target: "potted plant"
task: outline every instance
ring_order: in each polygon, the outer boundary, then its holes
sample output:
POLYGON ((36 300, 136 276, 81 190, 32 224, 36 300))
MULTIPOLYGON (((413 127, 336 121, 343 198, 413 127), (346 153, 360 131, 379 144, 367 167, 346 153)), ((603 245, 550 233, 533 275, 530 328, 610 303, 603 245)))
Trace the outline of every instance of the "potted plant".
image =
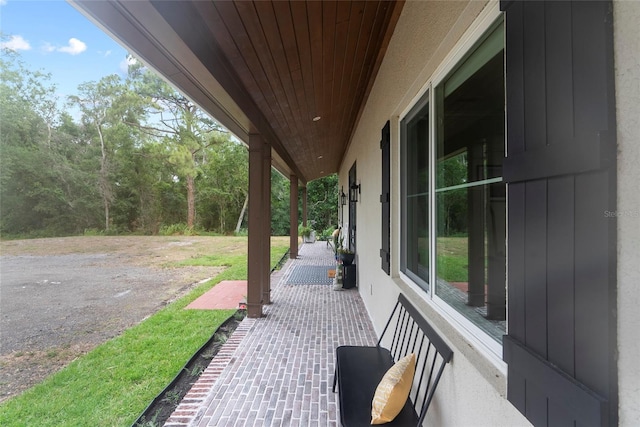
POLYGON ((354 260, 355 254, 352 250, 348 249, 348 248, 343 247, 338 250, 338 253, 343 265, 350 265, 352 264, 354 260))
POLYGON ((300 225, 298 230, 300 235, 302 236, 304 242, 307 243, 314 243, 315 241, 315 232, 311 226, 306 226, 300 225))

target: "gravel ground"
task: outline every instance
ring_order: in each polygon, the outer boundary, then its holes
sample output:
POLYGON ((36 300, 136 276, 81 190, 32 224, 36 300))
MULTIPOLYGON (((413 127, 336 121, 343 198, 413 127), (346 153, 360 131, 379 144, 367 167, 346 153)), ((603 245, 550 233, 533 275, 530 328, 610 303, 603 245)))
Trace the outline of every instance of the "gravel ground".
POLYGON ((129 237, 80 237, 7 241, 0 241, 0 402, 39 382, 74 359, 152 314, 174 299, 185 294, 196 282, 216 276, 222 269, 201 267, 175 267, 174 262, 215 252, 246 252, 246 238, 188 237, 129 237))

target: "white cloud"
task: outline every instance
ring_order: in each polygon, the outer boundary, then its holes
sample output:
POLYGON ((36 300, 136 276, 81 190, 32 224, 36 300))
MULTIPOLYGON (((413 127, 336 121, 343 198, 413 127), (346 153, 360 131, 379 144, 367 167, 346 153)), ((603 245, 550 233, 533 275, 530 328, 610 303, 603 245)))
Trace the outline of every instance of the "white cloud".
POLYGON ((128 68, 130 65, 134 65, 138 63, 137 59, 130 55, 127 56, 127 57, 120 62, 120 68, 123 73, 127 73, 128 72, 128 68))
POLYGON ((85 43, 75 38, 70 38, 67 46, 57 48, 57 51, 70 54, 75 55, 79 54, 85 51, 87 47, 85 43))
POLYGON ((48 53, 56 51, 56 47, 50 43, 49 42, 45 42, 42 46, 41 48, 43 51, 48 53))
POLYGON ((8 0, 0 0, 0 6, 3 6, 7 4, 8 0))
POLYGON ((110 50, 106 50, 108 51, 98 51, 98 54, 102 55, 103 57, 107 57, 111 55, 112 51, 110 50))
POLYGON ((24 50, 30 50, 31 48, 29 42, 19 35, 12 35, 8 41, 0 43, 0 47, 8 49, 13 51, 24 50))

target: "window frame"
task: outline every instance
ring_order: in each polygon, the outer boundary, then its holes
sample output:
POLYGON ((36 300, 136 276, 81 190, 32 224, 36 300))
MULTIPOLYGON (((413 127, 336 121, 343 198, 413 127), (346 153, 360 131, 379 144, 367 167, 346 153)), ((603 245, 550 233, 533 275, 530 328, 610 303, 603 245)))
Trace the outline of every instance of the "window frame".
MULTIPOLYGON (((429 236, 429 279, 425 281, 415 273, 407 270, 407 249, 405 245, 407 241, 407 200, 406 193, 407 177, 406 173, 400 173, 401 188, 401 239, 400 262, 400 272, 405 275, 423 291, 430 295, 432 289, 431 282, 431 254, 432 250, 431 245, 431 239, 429 236)), ((429 87, 426 93, 422 95, 405 116, 400 118, 400 134, 401 138, 400 153, 401 171, 407 171, 407 161, 406 150, 407 136, 404 130, 407 124, 416 117, 427 105, 431 106, 431 100, 429 95, 431 92, 429 87)), ((429 196, 427 213, 429 218, 428 227, 428 234, 430 237, 433 230, 432 226, 433 206, 431 202, 431 188, 428 188, 429 196)), ((433 125, 432 108, 429 107, 428 121, 429 131, 429 142, 432 138, 432 131, 433 125)), ((429 181, 432 181, 431 158, 433 154, 431 150, 431 144, 429 144, 429 181)))
MULTIPOLYGON (((424 299, 468 340, 477 344, 479 349, 502 371, 506 371, 506 365, 502 358, 503 344, 496 341, 461 313, 438 296, 433 285, 437 281, 436 260, 436 244, 435 233, 437 219, 435 213, 437 152, 436 141, 438 129, 436 122, 436 114, 437 104, 436 89, 478 47, 495 28, 504 23, 504 17, 497 7, 489 7, 483 17, 479 17, 427 80, 418 93, 399 116, 400 156, 400 168, 399 175, 401 201, 400 205, 399 262, 399 275, 402 281, 418 292, 424 299), (407 201, 406 196, 407 166, 406 149, 407 137, 406 126, 425 106, 429 104, 429 159, 428 208, 429 218, 428 222, 429 232, 429 278, 425 286, 417 282, 422 280, 407 270, 407 201)), ((504 209, 508 209, 508 196, 504 209)), ((505 133, 505 156, 506 154, 506 131, 505 133)), ((509 286, 507 277, 505 287, 509 286)), ((508 334, 508 321, 506 331, 508 334)))

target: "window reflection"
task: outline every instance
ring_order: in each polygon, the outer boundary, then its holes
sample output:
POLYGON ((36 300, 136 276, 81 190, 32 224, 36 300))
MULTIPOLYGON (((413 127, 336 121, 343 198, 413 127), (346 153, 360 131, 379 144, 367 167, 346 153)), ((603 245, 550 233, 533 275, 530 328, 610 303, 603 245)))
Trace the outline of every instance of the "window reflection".
POLYGON ((500 22, 433 90, 433 95, 426 94, 401 122, 402 236, 401 271, 438 301, 443 301, 495 340, 501 342, 506 326, 506 188, 501 176, 505 137, 504 48, 504 29, 500 22), (429 286, 433 279, 436 286, 429 286))
POLYGON ((405 214, 407 243, 406 260, 406 271, 415 278, 423 288, 428 289, 429 271, 429 193, 428 189, 429 183, 429 120, 428 116, 429 108, 428 104, 421 109, 413 120, 407 125, 406 162, 406 177, 405 181, 406 201, 406 210, 405 214))
POLYGON ((504 149, 504 71, 503 53, 501 49, 491 57, 479 61, 472 56, 449 78, 436 88, 436 99, 441 108, 435 112, 438 116, 436 174, 436 244, 437 274, 436 295, 479 326, 486 328, 497 341, 505 331, 503 321, 506 317, 506 247, 506 190, 501 178, 504 149), (472 71, 464 67, 469 63, 478 68, 472 71), (487 324, 487 319, 495 322, 487 324))

